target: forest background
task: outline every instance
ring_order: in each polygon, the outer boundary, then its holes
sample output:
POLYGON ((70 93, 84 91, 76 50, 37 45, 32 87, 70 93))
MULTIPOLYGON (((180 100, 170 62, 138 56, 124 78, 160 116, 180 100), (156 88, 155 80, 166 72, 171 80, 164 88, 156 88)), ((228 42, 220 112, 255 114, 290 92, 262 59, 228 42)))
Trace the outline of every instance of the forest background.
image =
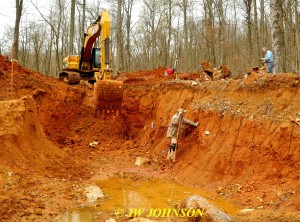
POLYGON ((118 72, 151 69, 162 67, 173 67, 177 57, 178 60, 177 72, 196 72, 201 70, 201 60, 208 60, 216 67, 224 64, 230 66, 234 75, 241 75, 250 68, 261 65, 259 59, 264 56, 261 49, 265 46, 271 49, 274 53, 276 65, 276 72, 300 72, 300 16, 298 0, 186 0, 55 0, 47 1, 41 8, 40 4, 32 0, 16 0, 12 3, 13 13, 5 7, 0 8, 1 22, 9 20, 5 26, 1 26, 0 52, 11 57, 13 50, 14 56, 23 66, 43 73, 50 76, 57 76, 61 69, 63 58, 70 54, 79 54, 82 46, 83 35, 90 23, 94 22, 100 14, 102 9, 108 10, 111 16, 112 34, 111 38, 113 69, 118 72))

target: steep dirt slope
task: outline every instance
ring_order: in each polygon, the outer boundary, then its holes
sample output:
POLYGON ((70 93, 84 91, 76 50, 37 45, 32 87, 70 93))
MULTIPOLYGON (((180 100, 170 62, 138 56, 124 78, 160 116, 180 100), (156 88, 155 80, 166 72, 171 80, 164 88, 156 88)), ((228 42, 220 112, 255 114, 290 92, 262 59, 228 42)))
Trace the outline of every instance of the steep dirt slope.
POLYGON ((153 157, 160 155, 160 165, 164 165, 167 147, 169 142, 165 137, 168 124, 171 117, 180 106, 188 110, 187 117, 192 120, 200 121, 200 126, 196 129, 186 128, 179 143, 178 162, 174 168, 168 173, 179 179, 197 185, 209 184, 213 187, 222 186, 224 195, 240 199, 241 203, 250 206, 271 206, 277 208, 282 205, 299 210, 300 206, 296 198, 299 193, 299 186, 300 158, 299 154, 300 140, 300 126, 290 120, 296 120, 300 109, 299 104, 300 97, 299 90, 299 76, 288 74, 276 76, 266 75, 258 77, 254 75, 245 80, 235 80, 211 82, 206 82, 194 87, 189 81, 158 83, 154 85, 140 84, 128 87, 125 98, 124 107, 129 134, 129 138, 144 142, 148 147, 153 157), (253 190, 259 198, 247 200, 246 196, 253 196, 253 190), (155 128, 150 127, 151 122, 154 122, 155 128))
POLYGON ((1 205, 0 214, 0 221, 29 221, 36 220, 36 216, 41 221, 46 221, 51 217, 55 216, 64 204, 72 204, 74 201, 70 195, 74 195, 73 189, 70 189, 78 180, 88 178, 88 168, 83 159, 79 159, 70 153, 65 152, 56 145, 62 138, 77 113, 85 95, 85 89, 75 88, 71 88, 60 82, 54 79, 48 78, 38 73, 33 72, 15 64, 14 79, 10 79, 10 71, 11 63, 5 58, 0 55, 0 148, 0 201, 1 205), (72 180, 73 184, 64 184, 68 180, 72 180), (60 200, 63 195, 63 200, 60 200))

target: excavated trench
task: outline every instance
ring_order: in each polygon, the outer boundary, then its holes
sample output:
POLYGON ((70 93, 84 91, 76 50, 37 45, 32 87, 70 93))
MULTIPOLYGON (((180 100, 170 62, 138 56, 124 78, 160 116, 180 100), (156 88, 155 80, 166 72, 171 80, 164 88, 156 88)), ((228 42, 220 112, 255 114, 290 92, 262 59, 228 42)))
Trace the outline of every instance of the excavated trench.
MULTIPOLYGON (((241 208, 255 209, 254 214, 236 215, 237 220, 256 221, 266 220, 277 221, 287 218, 291 221, 298 221, 300 208, 299 193, 300 159, 299 155, 300 139, 299 75, 285 74, 275 76, 251 74, 247 79, 233 80, 221 80, 213 82, 199 82, 195 79, 175 81, 170 78, 164 78, 163 69, 127 74, 120 77, 126 83, 122 111, 118 116, 106 115, 94 116, 94 108, 93 89, 88 86, 67 86, 55 79, 49 79, 17 66, 13 93, 9 81, 8 68, 9 62, 0 57, 2 64, 1 79, 1 106, 0 119, 1 124, 0 139, 2 144, 0 176, 1 182, 1 220, 8 221, 51 220, 66 210, 86 202, 82 193, 84 187, 94 182, 120 175, 135 174, 134 178, 124 176, 131 181, 143 178, 160 179, 185 185, 187 190, 194 187, 232 202, 241 208), (201 122, 198 128, 185 127, 180 138, 177 156, 177 163, 173 164, 166 160, 168 141, 166 133, 171 116, 181 107, 188 111, 185 115, 188 119, 201 122), (145 157, 150 161, 144 166, 134 166, 135 157, 145 157), (88 145, 95 141, 99 144, 95 148, 88 145), (291 216, 285 212, 294 212, 291 216), (25 99, 21 96, 30 96, 25 99)), ((113 217, 109 214, 94 220, 99 221, 113 217)))
MULTIPOLYGON (((132 155, 132 164, 136 156, 144 156, 150 159, 150 168, 163 173, 162 177, 170 178, 181 183, 206 188, 213 190, 223 197, 235 200, 241 207, 248 207, 253 209, 290 210, 299 210, 298 198, 300 165, 299 159, 300 131, 297 122, 300 98, 298 88, 299 76, 287 75, 280 77, 264 76, 246 80, 207 82, 196 86, 190 81, 145 83, 138 81, 127 86, 124 97, 122 114, 114 121, 120 124, 117 130, 119 137, 128 141, 134 141, 138 150, 136 155, 132 155), (171 117, 180 106, 188 110, 186 117, 194 121, 199 121, 201 125, 197 128, 185 127, 180 140, 177 155, 177 164, 173 166, 165 160, 167 148, 169 142, 165 137, 168 124, 171 117)), ((155 177, 156 172, 148 172, 148 174, 155 177)))

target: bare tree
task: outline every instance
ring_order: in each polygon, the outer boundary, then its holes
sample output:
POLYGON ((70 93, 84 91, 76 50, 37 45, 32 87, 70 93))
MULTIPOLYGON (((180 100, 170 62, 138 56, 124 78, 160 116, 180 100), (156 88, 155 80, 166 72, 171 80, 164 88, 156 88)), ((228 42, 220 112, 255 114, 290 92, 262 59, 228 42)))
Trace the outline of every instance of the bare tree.
POLYGON ((118 0, 117 3, 117 20, 116 37, 116 43, 117 47, 116 58, 116 67, 117 71, 123 70, 123 49, 122 32, 122 8, 123 0, 118 0))
POLYGON ((218 0, 216 4, 218 14, 219 24, 218 39, 220 60, 219 63, 222 64, 224 63, 225 59, 224 47, 225 43, 225 26, 226 24, 224 12, 224 7, 225 1, 221 0, 218 0))
POLYGON ((254 25, 253 23, 254 35, 254 47, 255 45, 254 49, 256 53, 255 54, 255 55, 258 59, 260 56, 259 36, 258 21, 257 3, 257 2, 258 1, 254 0, 253 3, 253 9, 254 13, 253 11, 254 19, 253 21, 254 25))
MULTIPOLYGON (((86 21, 93 22, 98 17, 104 2, 111 2, 110 15, 111 13, 112 53, 113 61, 117 66, 117 70, 128 71, 136 69, 152 69, 161 66, 167 67, 173 65, 175 56, 179 57, 179 71, 185 71, 196 70, 203 59, 210 60, 214 66, 225 64, 230 65, 236 74, 241 74, 245 69, 257 65, 257 58, 261 52, 260 47, 265 46, 270 47, 271 43, 277 65, 279 71, 300 71, 300 25, 299 0, 273 0, 267 1, 259 0, 197 0, 193 1, 187 0, 163 0, 159 1, 151 0, 111 0, 87 2, 83 0, 76 0, 75 5, 76 13, 72 11, 71 1, 53 0, 48 14, 43 13, 35 6, 45 22, 43 28, 35 20, 32 24, 29 20, 22 21, 22 30, 17 32, 17 25, 15 25, 15 31, 7 30, 7 36, 14 34, 14 46, 16 42, 17 33, 20 33, 20 49, 15 48, 16 54, 23 65, 48 73, 57 74, 61 68, 63 56, 74 52, 81 47, 83 34, 85 30, 86 21), (134 7, 138 2, 140 18, 133 25, 134 7), (40 33, 34 28, 40 26, 40 33), (271 17, 269 8, 271 2, 271 17), (74 31, 70 30, 74 24, 74 31)), ((7 41, 2 41, 1 51, 6 54, 9 50, 7 41)), ((23 6, 23 0, 18 0, 16 6, 23 6)))
POLYGON ((74 52, 74 34, 75 18, 75 0, 71 0, 71 10, 70 27, 70 32, 69 49, 69 54, 73 54, 74 52))
POLYGON ((79 21, 80 21, 78 25, 79 25, 79 30, 78 35, 79 33, 78 50, 82 45, 83 40, 86 24, 86 0, 82 0, 81 10, 80 10, 78 14, 79 14, 79 21), (82 19, 80 19, 80 15, 81 15, 80 11, 82 12, 82 19))
POLYGON ((184 59, 183 60, 184 64, 186 64, 188 55, 188 51, 189 45, 188 47, 189 42, 188 37, 188 15, 187 17, 188 11, 189 1, 187 0, 182 0, 180 3, 182 12, 183 12, 183 45, 184 49, 183 50, 183 55, 184 59))
POLYGON ((131 31, 132 17, 133 7, 136 1, 137 0, 126 0, 124 4, 125 20, 126 39, 125 50, 125 68, 127 71, 131 70, 131 31))
POLYGON ((205 15, 205 24, 204 28, 206 29, 206 34, 205 38, 207 43, 208 59, 214 63, 212 64, 216 64, 215 45, 215 36, 214 32, 215 26, 214 13, 213 8, 214 10, 214 1, 212 0, 203 0, 204 9, 205 15))
POLYGON ((23 0, 16 0, 16 18, 15 22, 14 37, 14 56, 16 60, 18 60, 19 48, 19 41, 20 23, 22 14, 23 6, 23 0))
POLYGON ((295 46, 296 46, 295 50, 296 54, 295 69, 298 72, 300 72, 300 52, 299 54, 300 46, 300 16, 298 10, 299 4, 298 0, 294 0, 294 4, 295 10, 294 8, 295 18, 295 42, 296 40, 295 46))
POLYGON ((277 70, 279 72, 285 72, 286 70, 286 61, 284 37, 283 22, 283 11, 282 7, 283 3, 283 0, 270 0, 271 18, 271 23, 272 43, 272 47, 275 54, 277 70))
POLYGON ((265 26, 266 28, 265 19, 265 2, 264 0, 260 0, 260 37, 261 35, 260 40, 260 45, 263 46, 261 45, 266 45, 266 30, 265 26))
POLYGON ((253 0, 243 0, 245 7, 246 16, 247 30, 247 37, 248 43, 247 41, 248 46, 248 50, 247 50, 249 54, 251 63, 252 63, 254 54, 253 55, 253 50, 252 33, 252 23, 251 18, 252 20, 252 14, 253 0))

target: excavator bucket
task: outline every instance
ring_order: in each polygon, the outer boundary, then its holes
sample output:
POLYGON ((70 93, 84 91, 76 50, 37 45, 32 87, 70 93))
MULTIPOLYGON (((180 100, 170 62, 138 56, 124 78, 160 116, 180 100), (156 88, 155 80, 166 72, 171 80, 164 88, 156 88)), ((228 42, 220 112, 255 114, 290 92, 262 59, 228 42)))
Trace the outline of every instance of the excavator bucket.
POLYGON ((96 101, 95 108, 96 114, 98 111, 103 112, 101 111, 110 112, 115 112, 119 110, 121 110, 122 106, 124 87, 123 82, 119 81, 111 80, 108 80, 104 81, 97 81, 94 86, 95 86, 95 93, 96 101))

